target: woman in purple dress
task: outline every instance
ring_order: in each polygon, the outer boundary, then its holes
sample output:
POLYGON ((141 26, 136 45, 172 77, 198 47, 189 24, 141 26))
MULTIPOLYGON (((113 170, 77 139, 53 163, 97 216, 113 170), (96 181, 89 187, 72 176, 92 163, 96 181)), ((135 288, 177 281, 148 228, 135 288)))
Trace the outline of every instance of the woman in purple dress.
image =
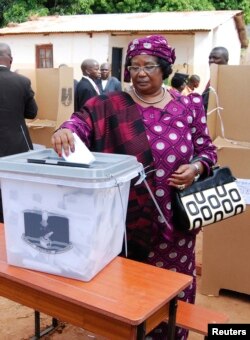
MULTIPOLYGON (((175 51, 162 36, 155 35, 133 40, 128 47, 126 58, 124 81, 133 83, 125 92, 117 92, 92 98, 54 133, 52 141, 55 150, 60 156, 63 148, 66 154, 70 151, 74 152, 74 141, 72 132, 76 133, 92 151, 135 155, 142 164, 148 173, 148 182, 163 213, 167 223, 162 218, 152 201, 143 183, 137 186, 131 186, 126 224, 128 235, 128 249, 130 257, 153 265, 190 275, 194 278, 192 285, 184 290, 178 297, 183 300, 194 304, 196 291, 195 270, 195 246, 196 234, 200 231, 184 232, 177 231, 172 221, 171 198, 173 190, 182 189, 192 184, 197 176, 205 176, 209 174, 211 166, 215 164, 217 159, 215 147, 212 143, 209 135, 201 96, 197 94, 186 97, 182 96, 174 91, 166 89, 162 82, 172 73, 172 65, 175 60, 175 51)), ((166 325, 162 324, 150 333, 147 339, 166 339, 166 325)), ((188 336, 186 330, 176 328, 176 339, 184 339, 188 336)))

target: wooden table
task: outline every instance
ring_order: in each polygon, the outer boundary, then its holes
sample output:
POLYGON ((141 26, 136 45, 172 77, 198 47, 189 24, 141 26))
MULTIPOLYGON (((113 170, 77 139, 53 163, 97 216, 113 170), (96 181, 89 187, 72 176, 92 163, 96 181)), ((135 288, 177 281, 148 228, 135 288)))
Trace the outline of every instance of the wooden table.
POLYGON ((0 295, 9 299, 38 311, 105 337, 110 340, 129 339, 144 339, 146 334, 169 316, 169 337, 174 340, 174 335, 177 295, 192 282, 192 277, 123 258, 117 257, 89 282, 80 281, 8 265, 6 261, 6 255, 4 233, 4 228, 0 224, 0 295))

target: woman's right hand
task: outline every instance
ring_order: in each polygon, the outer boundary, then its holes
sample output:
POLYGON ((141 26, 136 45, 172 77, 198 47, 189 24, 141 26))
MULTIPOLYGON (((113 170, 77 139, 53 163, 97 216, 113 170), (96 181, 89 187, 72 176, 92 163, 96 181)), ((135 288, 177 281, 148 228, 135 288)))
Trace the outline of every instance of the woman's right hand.
POLYGON ((62 150, 64 150, 66 156, 68 156, 70 152, 74 152, 75 148, 74 141, 74 137, 72 131, 66 128, 64 128, 57 130, 53 135, 51 141, 54 149, 57 153, 59 157, 62 157, 62 150))

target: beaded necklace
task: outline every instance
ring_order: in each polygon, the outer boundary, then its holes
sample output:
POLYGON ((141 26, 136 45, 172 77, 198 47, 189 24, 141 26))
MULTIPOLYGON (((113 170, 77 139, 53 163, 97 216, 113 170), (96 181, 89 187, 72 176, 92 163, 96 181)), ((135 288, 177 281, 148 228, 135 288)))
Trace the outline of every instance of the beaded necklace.
POLYGON ((147 101, 140 97, 138 93, 136 91, 134 87, 132 87, 132 89, 136 97, 141 101, 147 104, 155 104, 159 103, 164 99, 165 99, 166 94, 166 90, 163 86, 162 88, 163 92, 162 98, 156 101, 152 102, 147 101))

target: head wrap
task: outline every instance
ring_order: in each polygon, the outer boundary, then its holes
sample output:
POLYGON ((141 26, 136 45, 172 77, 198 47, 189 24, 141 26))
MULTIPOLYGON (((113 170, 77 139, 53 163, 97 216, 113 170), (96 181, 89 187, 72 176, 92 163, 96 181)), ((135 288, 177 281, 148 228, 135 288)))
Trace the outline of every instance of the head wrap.
MULTIPOLYGON (((142 54, 156 56, 162 58, 170 64, 174 63, 176 58, 175 53, 175 49, 172 48, 164 37, 159 35, 153 35, 142 38, 135 39, 129 43, 127 51, 125 64, 126 66, 130 59, 137 55, 144 55, 142 54)), ((129 71, 125 68, 124 75, 124 81, 130 82, 130 75, 129 71)))

